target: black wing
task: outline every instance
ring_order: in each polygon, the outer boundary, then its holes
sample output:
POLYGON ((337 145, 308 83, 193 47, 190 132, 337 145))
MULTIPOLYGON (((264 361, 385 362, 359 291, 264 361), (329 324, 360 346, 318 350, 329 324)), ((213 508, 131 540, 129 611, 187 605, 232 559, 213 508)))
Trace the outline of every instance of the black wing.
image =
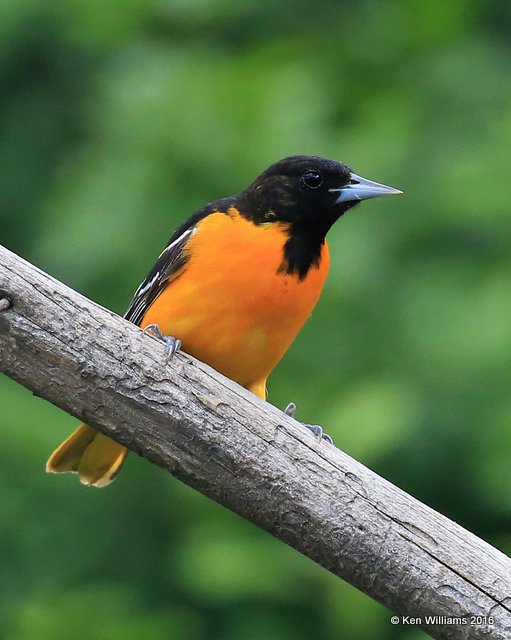
POLYGON ((175 239, 171 238, 148 275, 135 292, 134 296, 125 314, 126 319, 135 324, 139 324, 149 307, 163 290, 168 283, 186 263, 186 257, 184 253, 184 248, 196 229, 196 224, 185 231, 175 239))
POLYGON ((185 250, 186 246, 191 238, 197 231, 197 225, 203 218, 212 213, 220 211, 224 212, 235 203, 235 197, 220 200, 209 204, 191 217, 174 232, 155 264, 145 279, 137 289, 124 317, 131 322, 138 325, 151 305, 165 288, 169 282, 180 274, 188 259, 185 250))

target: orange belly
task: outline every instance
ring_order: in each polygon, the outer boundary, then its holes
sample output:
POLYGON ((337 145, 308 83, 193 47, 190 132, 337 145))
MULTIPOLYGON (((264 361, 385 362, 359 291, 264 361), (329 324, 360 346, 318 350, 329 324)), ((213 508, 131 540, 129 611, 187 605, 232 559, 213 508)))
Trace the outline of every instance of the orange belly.
POLYGON ((285 228, 279 223, 255 225, 231 209, 228 214, 215 212, 201 221, 187 248, 188 261, 183 271, 152 304, 140 323, 142 327, 152 323, 158 324, 163 333, 181 339, 184 351, 205 362, 228 377, 263 397, 266 378, 284 354, 311 313, 318 299, 328 272, 329 255, 326 243, 323 247, 319 266, 311 268, 304 281, 300 281, 297 276, 278 273, 283 259, 283 248, 287 238, 285 228))

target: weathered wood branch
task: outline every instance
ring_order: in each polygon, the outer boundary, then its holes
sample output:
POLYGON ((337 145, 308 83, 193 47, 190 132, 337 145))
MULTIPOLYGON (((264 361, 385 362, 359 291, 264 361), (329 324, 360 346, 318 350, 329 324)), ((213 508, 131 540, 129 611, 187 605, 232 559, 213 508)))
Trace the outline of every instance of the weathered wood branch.
POLYGON ((163 345, 113 313, 98 306, 0 246, 0 298, 12 302, 0 304, 0 367, 3 372, 54 404, 119 441, 188 484, 266 530, 400 614, 422 618, 422 628, 435 638, 461 640, 487 638, 506 640, 511 639, 511 560, 488 544, 410 496, 331 445, 318 443, 294 420, 191 357, 181 354, 165 366, 163 345), (449 619, 427 620, 427 616, 458 617, 457 623, 449 619))

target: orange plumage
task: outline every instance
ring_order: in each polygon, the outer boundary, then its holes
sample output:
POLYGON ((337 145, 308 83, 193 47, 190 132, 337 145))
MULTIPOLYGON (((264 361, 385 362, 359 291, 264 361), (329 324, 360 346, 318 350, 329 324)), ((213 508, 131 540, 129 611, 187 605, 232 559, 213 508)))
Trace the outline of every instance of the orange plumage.
POLYGON ((197 231, 188 244, 187 250, 193 258, 183 275, 176 278, 159 296, 144 315, 141 325, 158 324, 164 334, 178 336, 182 343, 184 351, 198 358, 263 398, 267 377, 288 348, 312 311, 320 295, 329 268, 329 254, 326 242, 323 246, 319 265, 311 269, 307 278, 301 281, 294 275, 276 275, 282 261, 283 249, 288 237, 285 224, 272 223, 256 225, 241 216, 233 207, 227 213, 215 213, 204 218, 197 226, 197 231))

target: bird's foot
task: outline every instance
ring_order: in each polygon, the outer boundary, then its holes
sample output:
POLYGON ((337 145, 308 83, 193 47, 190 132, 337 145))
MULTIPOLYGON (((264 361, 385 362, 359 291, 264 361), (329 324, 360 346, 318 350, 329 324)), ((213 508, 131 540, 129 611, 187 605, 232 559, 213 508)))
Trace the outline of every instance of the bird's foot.
POLYGON ((168 363, 172 358, 175 354, 182 347, 182 341, 172 336, 168 336, 163 334, 160 328, 157 324, 150 324, 143 328, 143 332, 152 335, 166 344, 165 348, 166 362, 168 363))
MULTIPOLYGON (((333 440, 329 435, 324 432, 323 428, 319 425, 313 425, 301 423, 303 427, 309 430, 315 437, 318 443, 324 441, 330 444, 333 444, 333 440)), ((285 414, 295 419, 295 415, 297 408, 296 404, 291 402, 287 406, 284 411, 285 414)))

